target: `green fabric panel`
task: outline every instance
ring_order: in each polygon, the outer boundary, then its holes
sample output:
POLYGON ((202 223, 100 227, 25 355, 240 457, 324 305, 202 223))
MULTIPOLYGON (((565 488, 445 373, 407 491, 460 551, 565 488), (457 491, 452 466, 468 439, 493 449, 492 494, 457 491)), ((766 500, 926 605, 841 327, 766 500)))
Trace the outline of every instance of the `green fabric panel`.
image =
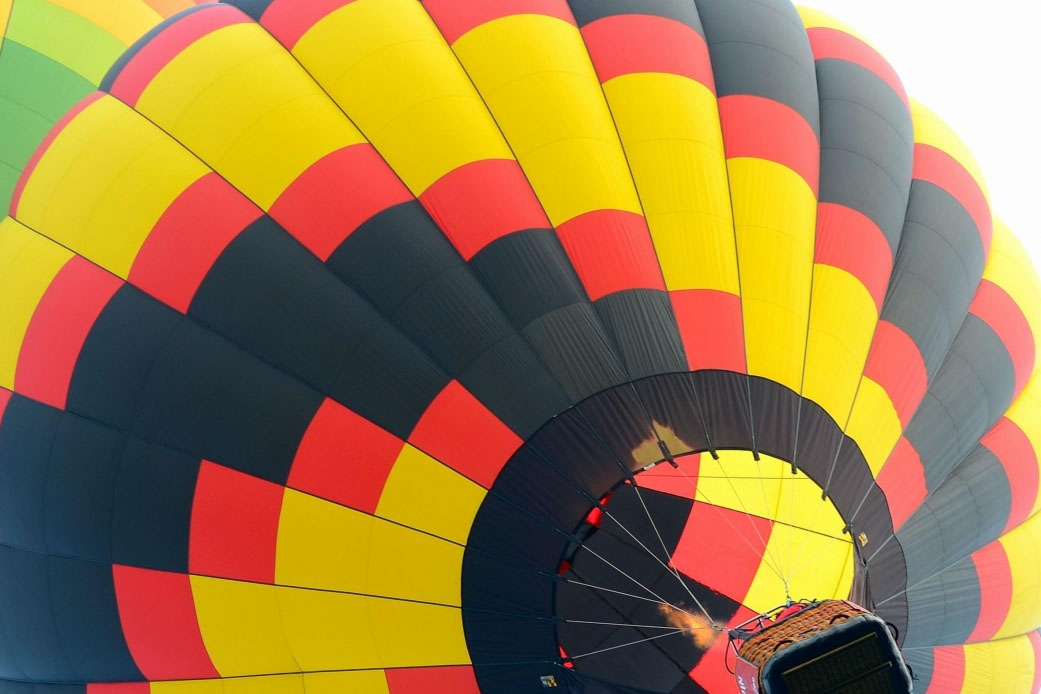
POLYGON ((0 96, 20 104, 54 123, 75 104, 94 90, 95 86, 60 63, 10 39, 0 52, 0 96))
POLYGON ((99 84, 108 69, 127 47, 112 35, 76 14, 43 0, 18 0, 13 7, 6 38, 22 44, 57 61, 82 76, 94 85, 99 84))

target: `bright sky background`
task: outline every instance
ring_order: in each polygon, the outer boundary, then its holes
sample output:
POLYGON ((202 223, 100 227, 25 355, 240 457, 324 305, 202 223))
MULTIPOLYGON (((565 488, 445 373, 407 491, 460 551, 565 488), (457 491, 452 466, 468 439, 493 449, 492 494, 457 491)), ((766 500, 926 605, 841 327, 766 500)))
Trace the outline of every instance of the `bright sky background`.
POLYGON ((1006 222, 1029 249, 1036 267, 1041 268, 1041 114, 1041 40, 1037 37, 1041 22, 1041 0, 796 0, 796 4, 817 8, 855 28, 884 55, 900 75, 909 95, 930 107, 957 132, 973 152, 987 179, 993 213, 1006 222))

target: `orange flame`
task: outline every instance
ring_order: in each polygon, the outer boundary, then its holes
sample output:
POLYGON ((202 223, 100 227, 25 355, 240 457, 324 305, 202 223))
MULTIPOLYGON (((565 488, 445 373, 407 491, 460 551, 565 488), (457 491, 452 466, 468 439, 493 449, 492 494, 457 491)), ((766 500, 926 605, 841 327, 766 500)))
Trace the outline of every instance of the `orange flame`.
POLYGON ((707 619, 673 607, 665 604, 660 604, 659 610, 671 626, 687 630, 687 634, 699 649, 706 650, 711 647, 721 632, 719 626, 707 619))

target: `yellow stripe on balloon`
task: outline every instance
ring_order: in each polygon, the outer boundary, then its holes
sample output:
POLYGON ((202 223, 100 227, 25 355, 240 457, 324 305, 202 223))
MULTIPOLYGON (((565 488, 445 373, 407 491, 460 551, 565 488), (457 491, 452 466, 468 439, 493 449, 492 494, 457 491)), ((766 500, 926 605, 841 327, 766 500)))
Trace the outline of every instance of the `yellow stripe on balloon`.
POLYGON ((1006 620, 996 634, 994 638, 1003 638, 1023 634, 1037 628, 1041 621, 1041 515, 1035 515, 999 539, 1008 559, 1011 576, 1012 596, 1006 620))
POLYGON ((603 92, 578 29, 565 21, 544 15, 525 14, 503 17, 475 27, 452 45, 505 135, 554 226, 590 211, 608 209, 641 213, 641 207, 603 92))
POLYGON ((983 278, 992 282, 1002 288, 1008 294, 1023 313, 1029 325, 1034 342, 1035 354, 1041 353, 1041 282, 1027 252, 1022 243, 1003 221, 995 218, 993 234, 989 255, 984 269, 983 278))
POLYGON ((357 125, 414 194, 419 195, 442 176, 467 163, 488 159, 513 159, 512 154, 465 72, 421 4, 412 0, 356 0, 320 19, 294 46, 293 53, 357 125))
POLYGON ((1009 694, 1015 692, 1029 692, 1033 686, 1034 670, 1033 665, 1035 658, 1032 646, 1027 637, 1013 638, 963 646, 965 657, 965 673, 961 693, 966 694, 1009 694))
POLYGON ((737 263, 726 164, 716 98, 709 88, 688 77, 661 73, 634 73, 617 77, 604 84, 604 89, 634 177, 668 290, 710 289, 739 294, 737 263))
POLYGON ((865 458, 874 478, 878 475, 889 455, 899 440, 903 430, 897 413, 885 389, 871 378, 862 377, 849 419, 849 423, 846 432, 857 444, 865 458))

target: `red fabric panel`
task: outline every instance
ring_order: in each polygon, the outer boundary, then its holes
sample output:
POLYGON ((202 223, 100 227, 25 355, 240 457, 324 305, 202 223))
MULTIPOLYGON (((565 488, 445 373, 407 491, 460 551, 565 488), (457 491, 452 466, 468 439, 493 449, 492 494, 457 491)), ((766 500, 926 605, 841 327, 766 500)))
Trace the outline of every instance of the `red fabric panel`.
POLYGON ((468 163, 447 173, 430 186, 418 197, 421 203, 464 259, 468 260, 494 240, 519 230, 552 227, 519 164, 514 159, 489 159, 468 163))
POLYGON ((742 373, 746 372, 741 297, 724 291, 695 289, 673 291, 669 294, 690 370, 719 369, 742 373))
POLYGON ((981 606, 976 626, 966 641, 972 643, 990 640, 998 632, 1008 615, 1012 597, 1012 575, 1007 556, 1001 542, 993 542, 971 555, 980 583, 981 606))
POLYGON ((558 226, 558 236, 591 300, 594 301, 608 294, 627 289, 643 288, 665 290, 664 282, 646 220, 639 214, 618 210, 596 210, 578 216, 558 226))
POLYGON ((169 26, 142 46, 123 68, 110 87, 110 93, 129 105, 134 107, 143 92, 158 73, 179 54, 202 37, 227 26, 253 21, 248 16, 236 8, 228 5, 216 5, 186 15, 169 26))
POLYGON ((928 145, 915 143, 912 178, 930 182, 944 189, 959 201, 974 220, 981 237, 985 257, 989 252, 993 229, 993 223, 989 204, 981 188, 965 168, 947 153, 928 145))
POLYGON ((200 468, 192 511, 189 556, 189 571, 194 574, 237 579, 270 584, 274 581, 277 534, 284 487, 204 460, 200 468))
POLYGON ((417 694, 421 692, 461 694, 481 694, 471 666, 444 666, 442 667, 422 667, 395 669, 387 669, 385 672, 390 694, 417 694))
POLYGON ((964 683, 965 667, 965 654, 962 645, 938 647, 934 649, 934 663, 932 677, 925 694, 957 694, 961 692, 964 683))
POLYGON ((1015 375, 1015 395, 1019 394, 1025 386, 1034 368, 1036 355, 1033 335, 1025 316, 1020 308, 1011 297, 999 286, 988 280, 983 279, 968 310, 991 327, 1005 345, 1013 364, 1015 375))
POLYGON ((849 207, 832 203, 820 203, 818 207, 814 262, 836 267, 846 271, 859 279, 869 291, 880 314, 893 266, 893 252, 881 229, 868 217, 849 207))
POLYGON ((20 351, 15 374, 15 391, 60 409, 64 408, 71 379, 80 351, 97 318, 114 294, 123 284, 122 280, 79 256, 74 256, 60 270, 44 293, 29 323, 20 351))
POLYGON ((486 488, 491 488, 503 466, 524 442, 457 381, 453 380, 445 387, 428 407, 409 437, 409 442, 445 464, 486 488))
POLYGON ((86 694, 149 694, 151 685, 147 682, 132 682, 130 683, 88 683, 86 686, 86 694))
POLYGON ((903 524, 923 503, 928 493, 924 475, 924 469, 918 453, 907 439, 901 436, 878 476, 876 481, 886 495, 893 523, 894 531, 898 530, 903 524))
POLYGON ((120 619, 129 650, 144 676, 150 680, 215 678, 219 676, 206 650, 197 619, 189 576, 184 574, 171 573, 118 565, 113 565, 113 576, 120 619))
POLYGON ((874 73, 893 89, 910 110, 909 100, 898 74, 884 58, 870 46, 859 39, 840 30, 823 27, 816 27, 807 30, 811 47, 815 60, 832 59, 839 59, 857 64, 874 73))
POLYGON ((309 0, 305 2, 298 0, 276 0, 270 4, 261 17, 260 22, 281 43, 291 50, 304 34, 322 19, 333 11, 354 1, 355 0, 309 0))
POLYGON ((800 175, 817 196, 819 175, 819 144, 817 136, 810 125, 798 112, 786 105, 768 98, 749 95, 733 95, 720 98, 718 102, 726 155, 728 159, 743 157, 754 157, 768 160, 784 165, 800 175))
POLYGON ((672 557, 672 564, 681 572, 692 579, 739 602, 744 599, 759 568, 771 533, 772 522, 766 519, 700 502, 695 502, 672 557), (726 559, 717 561, 709 558, 726 559))
POLYGON ((175 199, 158 220, 135 258, 128 279, 134 285, 185 314, 195 293, 214 263, 232 240, 244 229, 262 215, 262 211, 217 174, 210 172, 194 182, 175 199))
MULTIPOLYGON (((727 654, 728 638, 724 635, 720 635, 713 642, 711 646, 704 654, 689 674, 690 678, 708 692, 738 692, 735 676, 729 672, 734 668, 733 654, 730 655, 729 667, 726 660, 727 654)), ((727 627, 732 628, 754 617, 755 613, 744 607, 739 607, 734 617, 727 622, 727 627)))
POLYGON ((312 420, 299 445, 288 477, 288 486, 368 513, 374 513, 388 475, 404 444, 400 439, 331 399, 326 399, 312 420))
POLYGON ((1029 439, 1021 429, 1010 419, 1002 417, 990 431, 981 438, 980 443, 996 456, 1004 469, 1009 481, 1011 490, 1011 508, 1004 532, 1016 527, 1029 516, 1039 491, 1039 474, 1038 459, 1029 439))
POLYGON ((411 193, 370 144, 360 143, 336 150, 315 162, 291 183, 271 207, 270 216, 320 259, 326 260, 344 240, 364 222, 376 214, 390 207, 414 199, 411 193))
POLYGON ((12 396, 12 392, 6 389, 0 388, 0 422, 2 422, 3 416, 6 408, 12 396))
POLYGON ((637 481, 640 487, 694 500, 700 465, 700 452, 675 457, 675 461, 679 466, 678 470, 667 463, 659 464, 650 470, 639 473, 637 481))
POLYGON ((879 320, 863 374, 883 387, 888 394, 896 410, 901 423, 905 428, 920 403, 928 387, 926 366, 916 344, 903 330, 888 321, 879 320))
POLYGON ((712 68, 706 40, 690 26, 669 18, 642 14, 620 14, 593 21, 582 28, 583 39, 588 49, 601 82, 605 83, 617 76, 634 73, 652 72, 674 74, 688 77, 715 91, 712 68))
POLYGON ((21 195, 30 176, 46 151, 57 137, 72 120, 90 105, 106 95, 102 92, 94 92, 84 98, 63 115, 59 120, 50 130, 34 151, 19 177, 13 190, 9 206, 9 213, 11 217, 17 218, 17 210, 21 195))
POLYGON ((517 14, 539 14, 557 18, 574 25, 575 21, 566 0, 477 0, 470 2, 459 2, 459 0, 425 0, 423 6, 436 23, 447 41, 450 45, 471 29, 499 18, 517 14))
POLYGON ((1033 649, 1034 657, 1034 676, 1031 691, 1036 692, 1041 691, 1041 634, 1036 629, 1027 635, 1033 649))

